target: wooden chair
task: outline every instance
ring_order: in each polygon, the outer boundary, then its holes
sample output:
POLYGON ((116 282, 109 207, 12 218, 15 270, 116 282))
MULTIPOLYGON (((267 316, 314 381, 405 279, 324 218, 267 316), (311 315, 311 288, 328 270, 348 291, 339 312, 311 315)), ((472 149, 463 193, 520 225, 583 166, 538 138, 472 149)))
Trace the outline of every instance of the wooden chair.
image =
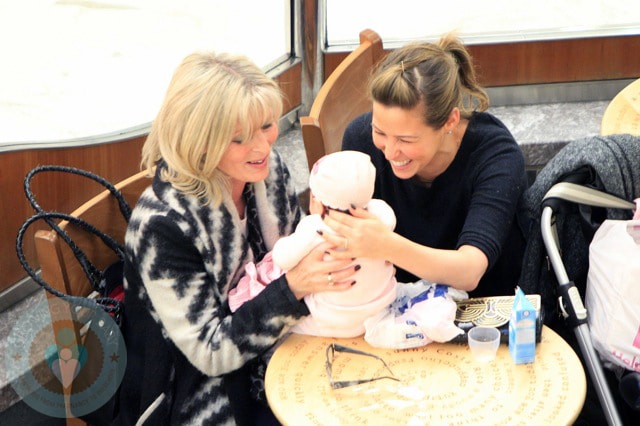
MULTIPOLYGON (((93 292, 92 286, 68 245, 52 230, 38 230, 34 235, 36 251, 41 270, 41 276, 52 288, 66 294, 87 297, 93 292)), ((114 239, 123 245, 127 224, 120 211, 117 199, 106 189, 80 206, 70 214, 88 222, 114 239)), ((117 255, 97 237, 66 221, 62 221, 59 225, 86 254, 88 259, 101 271, 118 260, 117 255)), ((54 335, 64 328, 72 329, 75 333, 77 341, 91 348, 91 341, 87 342, 81 324, 76 321, 70 305, 61 306, 56 297, 47 293, 49 297, 49 308, 55 319, 52 324, 54 335)), ((152 182, 145 170, 126 179, 115 185, 122 193, 126 200, 133 209, 142 191, 152 182)), ((84 421, 74 417, 68 404, 66 426, 74 426, 87 425, 84 421)), ((71 394, 71 386, 60 390, 67 396, 71 394)))
POLYGON ((625 87, 614 97, 605 110, 601 124, 601 135, 624 134, 640 135, 640 78, 625 87))
MULTIPOLYGON (((55 289, 64 293, 77 296, 87 296, 92 292, 92 288, 84 272, 66 243, 52 230, 40 230, 35 233, 36 252, 41 269, 42 278, 55 289)), ((123 244, 127 224, 120 212, 117 200, 106 190, 86 202, 70 214, 85 220, 123 244)), ((90 260, 97 268, 102 270, 116 261, 117 257, 115 253, 104 246, 98 237, 89 234, 73 224, 64 221, 59 224, 86 254, 90 260)), ((152 182, 145 170, 126 179, 115 185, 123 194, 127 202, 133 207, 142 192, 152 182)))
POLYGON ((384 55, 383 44, 379 35, 371 29, 365 29, 360 34, 360 45, 344 59, 325 81, 313 102, 309 115, 300 118, 301 130, 309 168, 322 156, 340 150, 344 132, 348 124, 355 118, 363 113, 370 111, 372 106, 367 90, 368 78, 372 69, 384 55))

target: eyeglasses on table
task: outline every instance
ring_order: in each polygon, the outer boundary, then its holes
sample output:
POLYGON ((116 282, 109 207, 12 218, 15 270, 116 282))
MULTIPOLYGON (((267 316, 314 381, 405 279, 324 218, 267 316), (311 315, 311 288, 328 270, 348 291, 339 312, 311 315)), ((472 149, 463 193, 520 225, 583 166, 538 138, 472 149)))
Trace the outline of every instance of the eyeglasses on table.
POLYGON ((401 381, 397 378, 396 378, 391 370, 384 360, 379 356, 356 349, 334 343, 330 343, 326 349, 326 360, 325 364, 328 377, 332 389, 338 389, 384 379, 390 379, 396 381, 401 381), (336 354, 341 352, 371 357, 380 361, 384 367, 391 375, 380 376, 371 378, 345 381, 333 381, 332 368, 336 354))

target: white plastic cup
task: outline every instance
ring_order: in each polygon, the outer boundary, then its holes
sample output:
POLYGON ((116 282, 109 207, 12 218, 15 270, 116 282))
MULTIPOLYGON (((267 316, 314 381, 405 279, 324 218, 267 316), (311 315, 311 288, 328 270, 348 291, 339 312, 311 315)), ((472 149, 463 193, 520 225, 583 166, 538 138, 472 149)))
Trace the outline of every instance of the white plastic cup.
POLYGON ((478 361, 484 363, 490 362, 495 358, 500 342, 500 332, 496 327, 477 326, 468 331, 468 343, 473 356, 478 361))

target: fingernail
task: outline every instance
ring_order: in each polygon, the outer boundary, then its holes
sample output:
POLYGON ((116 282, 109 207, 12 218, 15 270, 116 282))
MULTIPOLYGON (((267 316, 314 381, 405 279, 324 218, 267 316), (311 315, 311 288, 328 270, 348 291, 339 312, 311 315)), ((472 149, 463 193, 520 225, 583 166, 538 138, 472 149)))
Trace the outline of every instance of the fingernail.
POLYGON ((324 211, 321 215, 321 219, 324 219, 325 218, 325 214, 324 211))
POLYGON ((356 284, 356 283, 355 279, 354 281, 352 281, 350 285, 352 286, 356 284))
POLYGON ((354 257, 351 258, 352 262, 353 261, 357 259, 354 257))
POLYGON ((330 252, 328 251, 324 251, 324 254, 329 255, 330 255, 330 252))
POLYGON ((323 231, 321 230, 317 230, 316 232, 320 235, 322 236, 323 235, 323 231))
POLYGON ((351 204, 351 208, 353 209, 357 209, 356 208, 355 204, 351 204))
POLYGON ((361 265, 355 265, 354 269, 356 270, 354 271, 357 271, 361 269, 361 265))

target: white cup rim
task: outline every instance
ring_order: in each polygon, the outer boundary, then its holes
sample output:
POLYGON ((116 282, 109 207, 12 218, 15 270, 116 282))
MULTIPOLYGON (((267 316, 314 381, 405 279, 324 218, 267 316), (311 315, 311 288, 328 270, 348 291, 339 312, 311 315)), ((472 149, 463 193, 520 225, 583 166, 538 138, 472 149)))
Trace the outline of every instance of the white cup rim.
POLYGON ((497 340, 500 338, 500 330, 495 327, 485 326, 475 326, 468 331, 468 338, 474 340, 478 340, 471 336, 477 334, 472 330, 476 330, 479 332, 487 332, 491 333, 491 337, 493 337, 489 340, 482 340, 485 342, 497 340))

